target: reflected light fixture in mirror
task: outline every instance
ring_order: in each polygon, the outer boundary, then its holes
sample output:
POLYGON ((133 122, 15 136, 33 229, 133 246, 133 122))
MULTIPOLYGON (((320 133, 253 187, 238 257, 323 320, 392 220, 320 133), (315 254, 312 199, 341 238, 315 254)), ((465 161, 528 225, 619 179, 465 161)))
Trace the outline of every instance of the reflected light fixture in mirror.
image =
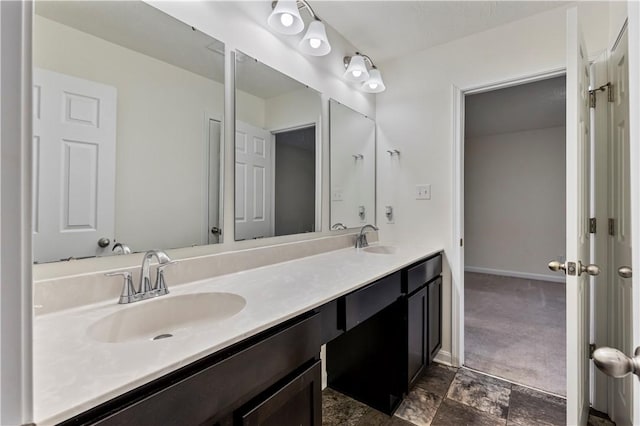
POLYGON ((352 56, 345 56, 343 60, 345 69, 344 78, 349 81, 358 83, 362 83, 361 90, 370 93, 380 93, 386 89, 381 74, 369 56, 357 52, 352 56), (366 66, 368 62, 369 67, 366 66))
POLYGON ((326 55, 332 50, 326 34, 326 29, 324 25, 309 5, 305 0, 279 0, 272 3, 273 10, 267 21, 270 27, 274 30, 282 34, 289 35, 294 35, 300 33, 304 28, 304 23, 299 12, 299 8, 305 8, 309 13, 313 20, 309 25, 306 33, 299 43, 299 49, 305 54, 315 56, 322 56, 326 55))

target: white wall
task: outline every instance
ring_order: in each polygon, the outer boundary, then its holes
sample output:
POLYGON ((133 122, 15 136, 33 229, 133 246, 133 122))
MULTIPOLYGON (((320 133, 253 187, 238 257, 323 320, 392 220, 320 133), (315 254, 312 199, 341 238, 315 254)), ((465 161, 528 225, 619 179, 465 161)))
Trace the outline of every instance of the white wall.
POLYGON ((465 141, 465 268, 500 271, 507 273, 514 272, 556 279, 557 275, 551 273, 546 266, 550 259, 564 258, 566 237, 565 214, 565 127, 549 128, 468 138, 465 141))
MULTIPOLYGON (((508 80, 522 76, 565 67, 565 39, 566 17, 565 8, 558 8, 468 37, 380 64, 379 68, 384 72, 387 90, 377 96, 378 146, 378 215, 383 215, 383 205, 394 205, 395 225, 381 224, 381 237, 412 241, 421 241, 445 247, 448 261, 452 253, 452 230, 453 120, 453 85, 465 88, 508 80), (416 201, 414 195, 415 184, 432 183, 432 196, 430 201, 416 201), (385 150, 395 148, 401 151, 399 160, 391 162, 385 150)), ((585 37, 591 53, 602 50, 607 46, 608 30, 608 7, 605 2, 579 2, 580 16, 586 31, 585 37)), ((451 278, 445 265, 443 304, 443 352, 451 351, 451 278)))

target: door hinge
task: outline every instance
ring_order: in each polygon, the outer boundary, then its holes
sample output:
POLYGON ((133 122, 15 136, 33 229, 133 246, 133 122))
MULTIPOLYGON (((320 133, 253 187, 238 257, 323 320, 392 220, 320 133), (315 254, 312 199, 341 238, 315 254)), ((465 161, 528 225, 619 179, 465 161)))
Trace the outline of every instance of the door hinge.
POLYGON ((590 218, 589 221, 589 233, 594 234, 596 233, 597 227, 597 222, 596 218, 590 218))
POLYGON ((460 247, 463 247, 463 240, 461 237, 460 242, 460 247))
POLYGON ((588 347, 589 353, 589 359, 593 359, 593 353, 595 352, 596 348, 596 344, 594 343, 590 343, 588 347))
POLYGON ((609 82, 595 89, 588 90, 589 96, 589 108, 596 108, 596 93, 599 91, 607 91, 607 98, 609 102, 613 102, 614 98, 613 89, 613 85, 609 82))
POLYGON ((614 236, 615 234, 615 222, 614 218, 609 218, 608 221, 608 233, 610 236, 614 236))

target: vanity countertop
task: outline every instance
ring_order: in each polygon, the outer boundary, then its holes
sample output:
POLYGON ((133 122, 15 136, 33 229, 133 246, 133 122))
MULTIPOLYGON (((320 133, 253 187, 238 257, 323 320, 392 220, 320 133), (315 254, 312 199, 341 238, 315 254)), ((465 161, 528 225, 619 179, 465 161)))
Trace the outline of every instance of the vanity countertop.
MULTIPOLYGON (((390 254, 379 254, 348 248, 172 287, 169 282, 170 295, 206 292, 223 292, 234 293, 246 298, 246 306, 241 312, 210 327, 176 332, 172 338, 154 341, 144 340, 121 343, 105 343, 94 340, 86 334, 89 325, 111 313, 137 305, 118 305, 116 300, 75 308, 34 317, 34 420, 37 425, 53 424, 67 419, 170 372, 328 302, 400 269, 424 257, 440 252, 440 248, 411 245, 397 245, 397 252, 390 254)), ((137 303, 153 303, 153 299, 137 303)))

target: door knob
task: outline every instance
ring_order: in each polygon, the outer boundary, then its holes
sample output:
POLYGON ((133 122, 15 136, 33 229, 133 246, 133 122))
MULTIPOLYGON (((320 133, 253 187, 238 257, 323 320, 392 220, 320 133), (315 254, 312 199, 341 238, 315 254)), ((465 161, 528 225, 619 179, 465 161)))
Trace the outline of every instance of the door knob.
POLYGON ((580 262, 578 262, 579 266, 579 272, 578 276, 585 272, 589 275, 594 276, 595 276, 599 275, 600 271, 600 269, 597 265, 593 264, 584 265, 580 262))
POLYGON ((553 271, 559 271, 561 270, 566 272, 566 267, 565 263, 561 263, 558 261, 552 261, 548 263, 548 268, 553 271))
POLYGON ((631 373, 640 376, 640 347, 637 347, 635 351, 634 357, 629 357, 617 349, 607 347, 603 347, 595 350, 593 354, 594 363, 603 373, 616 378, 622 378, 631 373))
POLYGON ((97 242, 98 246, 102 248, 105 248, 109 246, 110 244, 110 239, 105 237, 101 237, 97 242))
POLYGON ((220 228, 216 227, 212 227, 211 229, 211 233, 215 235, 220 235, 222 234, 222 230, 220 228))
POLYGON ((632 268, 628 266, 622 266, 618 268, 618 275, 623 278, 631 278, 632 276, 632 268))

